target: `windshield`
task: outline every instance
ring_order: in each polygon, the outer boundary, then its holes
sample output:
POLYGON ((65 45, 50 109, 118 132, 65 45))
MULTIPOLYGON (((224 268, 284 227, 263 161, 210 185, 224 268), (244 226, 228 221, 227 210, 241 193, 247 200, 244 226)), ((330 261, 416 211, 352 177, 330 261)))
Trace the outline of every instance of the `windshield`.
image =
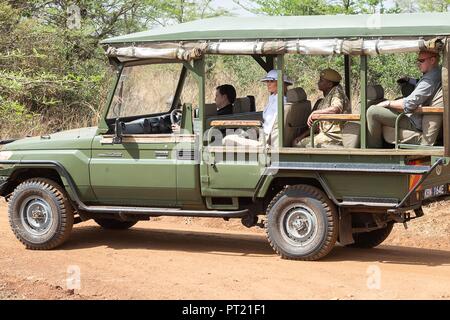
POLYGON ((158 64, 134 66, 125 67, 122 73, 121 78, 115 92, 112 104, 108 112, 107 119, 120 118, 156 114, 169 111, 174 97, 182 66, 174 63, 172 64, 158 64))

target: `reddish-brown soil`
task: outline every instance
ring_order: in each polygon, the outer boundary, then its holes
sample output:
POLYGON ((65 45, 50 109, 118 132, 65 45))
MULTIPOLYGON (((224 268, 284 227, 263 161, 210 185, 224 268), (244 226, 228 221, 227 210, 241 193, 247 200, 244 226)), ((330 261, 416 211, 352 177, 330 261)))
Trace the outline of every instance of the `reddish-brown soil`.
POLYGON ((377 248, 368 250, 349 249, 338 245, 324 260, 313 262, 289 261, 280 259, 273 251, 266 240, 264 230, 256 228, 248 229, 240 225, 239 220, 226 222, 218 219, 180 218, 161 218, 139 223, 129 231, 111 231, 103 230, 91 221, 76 225, 68 242, 58 249, 49 251, 27 251, 13 235, 8 224, 6 203, 0 202, 0 299, 368 299, 450 299, 450 202, 435 203, 425 209, 425 216, 409 223, 406 231, 402 225, 397 225, 388 240, 377 248), (70 279, 73 275, 70 270, 80 270, 80 287, 73 289, 70 279))

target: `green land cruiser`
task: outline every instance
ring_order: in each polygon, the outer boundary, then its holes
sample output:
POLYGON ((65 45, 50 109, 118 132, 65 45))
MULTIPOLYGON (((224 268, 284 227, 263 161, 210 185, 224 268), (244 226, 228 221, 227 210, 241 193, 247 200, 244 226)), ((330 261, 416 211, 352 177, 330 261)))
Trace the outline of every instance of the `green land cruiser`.
POLYGON ((13 141, 3 141, 0 153, 0 194, 8 201, 10 226, 17 238, 29 249, 44 250, 58 247, 69 238, 73 225, 93 218, 103 228, 128 229, 138 221, 163 216, 238 218, 248 227, 264 225, 270 245, 283 259, 316 260, 326 256, 337 242, 344 246, 370 248, 377 246, 387 238, 395 223, 405 223, 423 215, 422 205, 447 197, 450 192, 450 115, 449 111, 450 13, 367 16, 338 16, 213 18, 107 39, 103 44, 116 77, 98 127, 84 128, 13 141), (275 69, 280 80, 285 68, 284 57, 289 54, 345 57, 345 92, 350 96, 351 59, 359 61, 359 112, 345 115, 325 115, 315 121, 339 121, 357 126, 357 147, 316 148, 313 142, 310 148, 291 147, 290 142, 296 134, 309 129, 301 112, 311 111, 311 104, 301 88, 295 88, 284 102, 281 80, 278 86, 278 117, 275 124, 278 134, 270 144, 262 131, 262 114, 255 106, 255 98, 250 91, 235 101, 232 114, 218 116, 215 106, 206 101, 213 86, 208 83, 207 59, 215 55, 239 55, 260 66, 264 72, 275 69), (383 89, 367 82, 368 60, 372 55, 411 53, 427 49, 439 50, 442 57, 442 96, 440 105, 423 106, 418 112, 443 118, 441 132, 431 144, 404 143, 405 132, 397 127, 390 134, 385 132, 386 147, 381 149, 366 148, 366 110, 373 101, 383 97, 383 89), (217 133, 227 133, 239 131, 242 136, 254 129, 257 142, 245 147, 224 144, 217 133), (181 131, 173 132, 171 126, 176 123, 181 131))

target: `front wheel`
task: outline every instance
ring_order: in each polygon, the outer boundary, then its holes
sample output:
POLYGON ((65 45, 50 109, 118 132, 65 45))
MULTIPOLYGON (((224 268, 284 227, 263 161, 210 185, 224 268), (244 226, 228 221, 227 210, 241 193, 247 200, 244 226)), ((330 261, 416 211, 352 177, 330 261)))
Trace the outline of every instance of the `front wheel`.
POLYGON ((277 194, 269 205, 267 209, 266 231, 269 242, 274 250, 284 259, 303 260, 317 260, 327 255, 332 249, 337 241, 338 231, 338 220, 336 210, 334 206, 324 193, 316 187, 305 185, 298 185, 285 188, 277 194))
POLYGON ((38 250, 45 250, 52 249, 60 245, 66 241, 70 235, 73 225, 74 218, 73 209, 69 202, 64 190, 60 185, 51 180, 43 178, 34 178, 25 181, 16 187, 9 201, 8 215, 11 228, 18 240, 24 244, 27 249, 38 250))

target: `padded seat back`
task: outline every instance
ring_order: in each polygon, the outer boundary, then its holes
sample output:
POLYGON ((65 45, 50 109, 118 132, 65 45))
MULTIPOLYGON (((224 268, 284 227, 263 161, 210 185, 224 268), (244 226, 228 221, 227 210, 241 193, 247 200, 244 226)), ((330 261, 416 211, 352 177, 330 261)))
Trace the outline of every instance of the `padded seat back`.
MULTIPOLYGON (((285 147, 291 147, 292 141, 304 131, 308 130, 307 120, 311 112, 311 102, 307 98, 306 92, 300 87, 287 90, 287 102, 284 107, 284 139, 283 143, 285 147)), ((271 145, 277 147, 278 145, 278 123, 275 121, 270 138, 271 145)))
POLYGON ((367 93, 368 107, 379 103, 385 100, 385 93, 384 88, 380 85, 369 85, 367 88, 367 93))
MULTIPOLYGON (((360 122, 350 121, 343 124, 342 135, 342 141, 345 148, 360 148, 360 122)), ((385 92, 383 86, 376 84, 378 85, 369 85, 367 88, 367 107, 374 105, 386 100, 385 97, 385 92)), ((351 111, 355 114, 360 114, 360 105, 358 104, 356 108, 351 111)))
POLYGON ((250 112, 251 110, 251 101, 249 97, 243 97, 239 98, 236 98, 236 99, 233 105, 233 114, 240 113, 250 112))
POLYGON ((205 116, 206 118, 214 116, 217 116, 217 105, 214 103, 208 103, 210 104, 205 104, 205 116))

